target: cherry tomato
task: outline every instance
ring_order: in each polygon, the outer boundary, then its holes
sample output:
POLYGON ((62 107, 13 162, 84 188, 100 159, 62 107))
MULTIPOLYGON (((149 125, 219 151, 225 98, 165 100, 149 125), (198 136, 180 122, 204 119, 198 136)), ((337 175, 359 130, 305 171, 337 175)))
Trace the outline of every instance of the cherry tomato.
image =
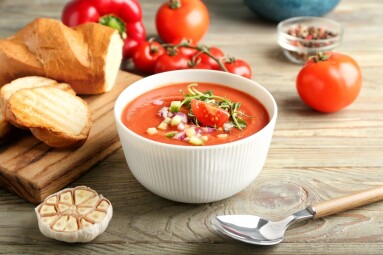
POLYGON ((172 53, 167 53, 167 52, 158 57, 154 67, 154 72, 157 73, 175 70, 185 69, 189 68, 188 67, 189 58, 180 52, 172 53))
POLYGON ((318 111, 330 113, 331 112, 336 112, 352 103, 356 98, 360 91, 362 83, 362 77, 361 70, 355 60, 348 56, 343 54, 330 52, 332 53, 320 54, 306 62, 306 63, 300 71, 296 80, 296 87, 299 95, 306 104, 318 111))
POLYGON ((182 46, 178 48, 179 52, 180 52, 186 56, 190 59, 199 51, 196 49, 186 47, 182 47, 182 46))
MULTIPOLYGON (((188 47, 184 46, 180 46, 179 48, 178 46, 178 51, 185 55, 191 59, 198 51, 199 50, 188 47)), ((192 41, 186 41, 183 39, 181 40, 177 40, 172 42, 172 44, 177 45, 184 43, 187 43, 189 46, 196 47, 196 44, 191 42, 192 41)))
POLYGON ((140 71, 142 72, 149 73, 154 73, 154 68, 158 57, 165 53, 165 49, 162 47, 160 43, 153 41, 154 42, 145 41, 141 43, 140 43, 137 48, 133 54, 132 58, 136 68, 140 71))
POLYGON ((195 45, 200 41, 207 31, 209 26, 209 16, 208 11, 204 3, 199 0, 171 0, 162 4, 158 10, 157 10, 155 23, 158 34, 166 43, 173 43, 185 39, 191 40, 195 45))
MULTIPOLYGON (((216 70, 222 70, 218 63, 212 58, 208 55, 203 53, 197 57, 197 59, 199 58, 201 62, 201 63, 205 63, 211 66, 211 69, 216 70)), ((210 47, 209 50, 210 54, 212 54, 215 58, 220 59, 224 57, 224 54, 219 48, 215 47, 210 47)))
POLYGON ((191 103, 191 108, 194 115, 201 124, 205 126, 216 127, 220 127, 225 123, 227 122, 230 116, 230 114, 226 111, 220 108, 210 104, 204 102, 199 100, 192 100, 191 103))
POLYGON ((251 79, 252 73, 251 67, 250 66, 245 60, 231 58, 227 60, 224 60, 224 65, 228 71, 228 72, 243 76, 244 77, 251 79))
POLYGON ((200 62, 194 65, 190 65, 189 63, 189 68, 194 69, 203 69, 212 70, 212 67, 209 65, 205 63, 200 62))

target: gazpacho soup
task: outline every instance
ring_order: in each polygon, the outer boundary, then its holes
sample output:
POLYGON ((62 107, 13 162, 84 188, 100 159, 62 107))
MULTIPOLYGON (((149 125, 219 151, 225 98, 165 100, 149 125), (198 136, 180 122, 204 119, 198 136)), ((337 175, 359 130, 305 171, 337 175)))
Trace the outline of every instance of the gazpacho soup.
POLYGON ((139 135, 152 140, 164 143, 179 145, 192 145, 196 146, 205 145, 213 145, 222 144, 242 139, 251 135, 257 132, 267 125, 270 119, 267 111, 263 105, 255 98, 241 91, 221 85, 208 83, 177 83, 158 88, 141 95, 126 105, 122 115, 122 121, 125 126, 139 135))

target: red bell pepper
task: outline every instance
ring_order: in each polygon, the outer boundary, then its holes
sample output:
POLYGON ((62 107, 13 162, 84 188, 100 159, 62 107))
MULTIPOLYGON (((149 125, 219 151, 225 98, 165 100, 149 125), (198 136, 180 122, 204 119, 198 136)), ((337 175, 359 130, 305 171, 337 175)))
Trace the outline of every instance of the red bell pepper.
POLYGON ((64 8, 62 14, 62 20, 65 25, 72 27, 87 22, 97 22, 117 29, 124 40, 123 54, 124 58, 129 58, 132 54, 140 42, 145 40, 146 36, 146 32, 142 20, 142 10, 138 0, 73 0, 68 2, 64 8))

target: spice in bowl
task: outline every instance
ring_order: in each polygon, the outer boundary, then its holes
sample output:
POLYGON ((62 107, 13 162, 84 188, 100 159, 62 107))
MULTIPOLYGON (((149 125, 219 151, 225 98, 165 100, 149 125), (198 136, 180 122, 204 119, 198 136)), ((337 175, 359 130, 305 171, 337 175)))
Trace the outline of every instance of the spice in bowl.
POLYGON ((324 52, 331 51, 340 45, 343 31, 341 26, 337 23, 328 19, 313 17, 299 17, 282 21, 278 26, 278 42, 287 58, 294 63, 300 64, 304 64, 311 56, 315 55, 319 52, 324 52))

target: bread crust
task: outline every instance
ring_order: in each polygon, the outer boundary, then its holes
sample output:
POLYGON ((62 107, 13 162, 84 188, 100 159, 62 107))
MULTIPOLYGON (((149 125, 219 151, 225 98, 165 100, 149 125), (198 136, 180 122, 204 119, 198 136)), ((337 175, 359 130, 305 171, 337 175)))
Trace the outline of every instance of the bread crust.
MULTIPOLYGON (((48 78, 36 76, 29 76, 17 79, 9 83, 4 85, 0 90, 0 113, 1 111, 0 119, 0 140, 11 134, 12 131, 14 130, 5 117, 6 115, 10 114, 6 109, 6 104, 10 97, 18 90, 22 89, 39 87, 44 86, 52 86, 63 90, 73 95, 76 95, 75 91, 71 87, 69 84, 63 83, 59 83, 56 81, 48 78)), ((21 126, 17 123, 11 123, 15 126, 22 129, 28 129, 27 127, 21 126)))
POLYGON ((91 116, 86 102, 72 93, 61 89, 60 87, 48 85, 39 87, 21 89, 16 91, 6 102, 5 113, 5 118, 11 123, 16 126, 29 129, 35 137, 52 147, 59 148, 68 148, 81 146, 87 139, 92 125, 91 116), (67 112, 62 105, 68 105, 68 108, 75 104, 76 109, 70 111, 71 115, 67 116, 67 112), (79 124, 81 129, 78 133, 71 129, 65 127, 79 124), (76 123, 75 120, 80 120, 80 124, 76 123), (78 116, 72 116, 77 113, 78 116))
POLYGON ((123 43, 121 39, 115 40, 116 36, 119 36, 117 30, 95 23, 89 23, 81 25, 74 29, 68 27, 57 20, 42 18, 38 18, 24 28, 13 36, 0 40, 0 87, 5 84, 17 78, 34 75, 47 77, 62 82, 70 84, 77 94, 99 94, 105 92, 114 84, 114 79, 111 84, 111 80, 106 77, 106 71, 110 65, 113 69, 113 73, 117 73, 122 59, 122 47, 123 43), (111 48, 116 49, 114 58, 107 61, 109 52, 111 48), (111 47, 111 43, 116 44, 111 47))
POLYGON ((30 128, 30 130, 34 136, 38 139, 42 141, 49 146, 56 148, 73 148, 78 147, 84 144, 88 137, 91 127, 91 122, 89 118, 89 123, 84 129, 81 135, 76 136, 72 136, 65 134, 67 133, 58 132, 54 130, 44 127, 40 127, 30 128))

